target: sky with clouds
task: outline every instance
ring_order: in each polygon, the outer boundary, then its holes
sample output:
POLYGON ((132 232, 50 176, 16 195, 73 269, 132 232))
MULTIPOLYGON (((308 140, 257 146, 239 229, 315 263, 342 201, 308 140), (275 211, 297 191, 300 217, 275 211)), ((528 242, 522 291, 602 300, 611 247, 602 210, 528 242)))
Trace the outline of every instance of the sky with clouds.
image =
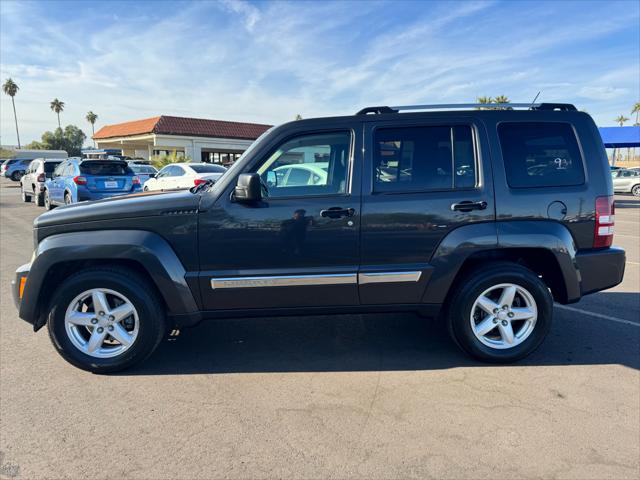
MULTIPOLYGON (((39 138, 43 131, 55 129, 57 120, 48 103, 55 97, 65 102, 62 124, 74 124, 91 133, 84 116, 89 109, 99 115, 97 126, 163 114, 276 124, 293 119, 297 113, 307 117, 353 113, 365 105, 469 102, 480 96, 508 95, 513 101, 529 102, 541 90, 540 101, 570 102, 590 113, 599 125, 610 125, 620 113, 629 117, 632 104, 640 100, 640 1, 479 1, 445 2, 430 1, 254 2, 235 0, 188 2, 173 1, 31 2, 4 0, 0 4, 0 76, 3 81, 10 76, 20 87, 16 101, 22 144, 39 138)), ((0 141, 4 144, 17 144, 10 98, 1 94, 0 141)))

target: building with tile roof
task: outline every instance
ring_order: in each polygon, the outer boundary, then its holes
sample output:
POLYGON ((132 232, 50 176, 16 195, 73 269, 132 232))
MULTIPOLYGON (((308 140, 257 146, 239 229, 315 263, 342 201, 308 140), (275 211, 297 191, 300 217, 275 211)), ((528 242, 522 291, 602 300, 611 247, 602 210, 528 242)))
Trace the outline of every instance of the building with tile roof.
POLYGON ((103 126, 93 136, 97 147, 103 149, 121 149, 124 156, 149 158, 153 155, 168 154, 174 152, 178 155, 184 155, 197 162, 203 161, 227 165, 234 162, 247 147, 263 133, 271 127, 270 125, 161 115, 150 118, 103 126))

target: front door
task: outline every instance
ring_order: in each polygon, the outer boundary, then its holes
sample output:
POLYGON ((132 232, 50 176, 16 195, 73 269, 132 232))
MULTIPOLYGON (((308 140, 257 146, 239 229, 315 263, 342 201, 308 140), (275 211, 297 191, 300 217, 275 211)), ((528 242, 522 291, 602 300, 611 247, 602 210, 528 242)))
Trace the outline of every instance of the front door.
POLYGON ((472 118, 462 121, 458 118, 419 121, 408 118, 389 122, 370 121, 365 128, 366 149, 362 199, 360 298, 363 304, 420 304, 432 271, 429 261, 444 237, 458 227, 476 222, 486 222, 495 220, 494 199, 488 151, 481 124, 472 118))
POLYGON ((245 204, 234 201, 232 193, 235 179, 210 210, 200 214, 199 238, 201 267, 199 281, 205 310, 247 309, 280 309, 289 307, 358 305, 357 273, 359 256, 360 201, 360 171, 361 134, 359 123, 351 122, 330 130, 290 131, 255 155, 241 173, 258 172, 266 188, 263 200, 258 204, 245 204))

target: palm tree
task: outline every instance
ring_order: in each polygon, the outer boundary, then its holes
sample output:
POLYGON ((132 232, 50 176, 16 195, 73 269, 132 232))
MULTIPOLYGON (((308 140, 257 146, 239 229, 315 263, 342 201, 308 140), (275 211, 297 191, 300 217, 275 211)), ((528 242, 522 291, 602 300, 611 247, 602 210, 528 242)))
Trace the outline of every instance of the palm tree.
POLYGON ((14 98, 19 89, 16 83, 10 78, 8 78, 3 85, 3 89, 4 93, 10 96, 12 100, 16 130, 17 140, 18 144, 18 148, 21 148, 20 141, 15 103, 14 98))
MULTIPOLYGON (((511 103, 510 99, 507 96, 503 95, 499 95, 501 96, 497 96, 493 99, 494 103, 499 104, 504 104, 511 103)), ((511 110, 513 109, 510 107, 502 107, 498 109, 511 110)))
POLYGON ((630 119, 623 115, 619 115, 615 120, 619 125, 619 126, 623 126, 625 122, 626 122, 630 119))
MULTIPOLYGON (((94 127, 95 123, 99 116, 91 111, 89 111, 86 116, 86 120, 92 125, 92 138, 95 134, 95 132, 94 127)), ((95 139, 93 142, 95 148, 95 139)))
POLYGON ((61 128, 60 119, 60 114, 64 109, 65 103, 56 98, 50 103, 50 107, 52 111, 53 111, 57 114, 58 120, 58 124, 59 128, 61 128))
POLYGON ((633 107, 632 111, 631 112, 632 116, 634 113, 636 117, 635 122, 636 127, 640 122, 639 123, 640 109, 640 102, 636 102, 633 107))
MULTIPOLYGON (((480 104, 489 104, 493 103, 493 101, 492 97, 481 96, 483 97, 477 97, 477 103, 480 104)), ((477 109, 486 109, 483 107, 477 107, 477 109)))

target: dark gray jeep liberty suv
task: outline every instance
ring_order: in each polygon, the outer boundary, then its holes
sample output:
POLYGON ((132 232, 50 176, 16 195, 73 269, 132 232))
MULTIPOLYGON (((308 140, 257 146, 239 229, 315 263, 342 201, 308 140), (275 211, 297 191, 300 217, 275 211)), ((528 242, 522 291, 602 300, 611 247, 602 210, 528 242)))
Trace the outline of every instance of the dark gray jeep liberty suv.
POLYGON ((39 329, 46 324, 55 349, 74 366, 95 372, 123 370, 149 357, 169 329, 186 327, 210 318, 362 312, 413 311, 445 321, 455 342, 468 354, 488 362, 511 362, 522 358, 538 347, 551 327, 553 301, 565 304, 579 301, 582 296, 620 284, 625 267, 625 251, 613 247, 614 199, 606 153, 592 118, 567 104, 507 105, 478 110, 477 105, 453 105, 365 108, 353 116, 299 120, 270 129, 214 184, 203 184, 188 191, 139 194, 63 207, 41 215, 34 223, 34 253, 30 263, 17 269, 13 290, 20 317, 39 329))

